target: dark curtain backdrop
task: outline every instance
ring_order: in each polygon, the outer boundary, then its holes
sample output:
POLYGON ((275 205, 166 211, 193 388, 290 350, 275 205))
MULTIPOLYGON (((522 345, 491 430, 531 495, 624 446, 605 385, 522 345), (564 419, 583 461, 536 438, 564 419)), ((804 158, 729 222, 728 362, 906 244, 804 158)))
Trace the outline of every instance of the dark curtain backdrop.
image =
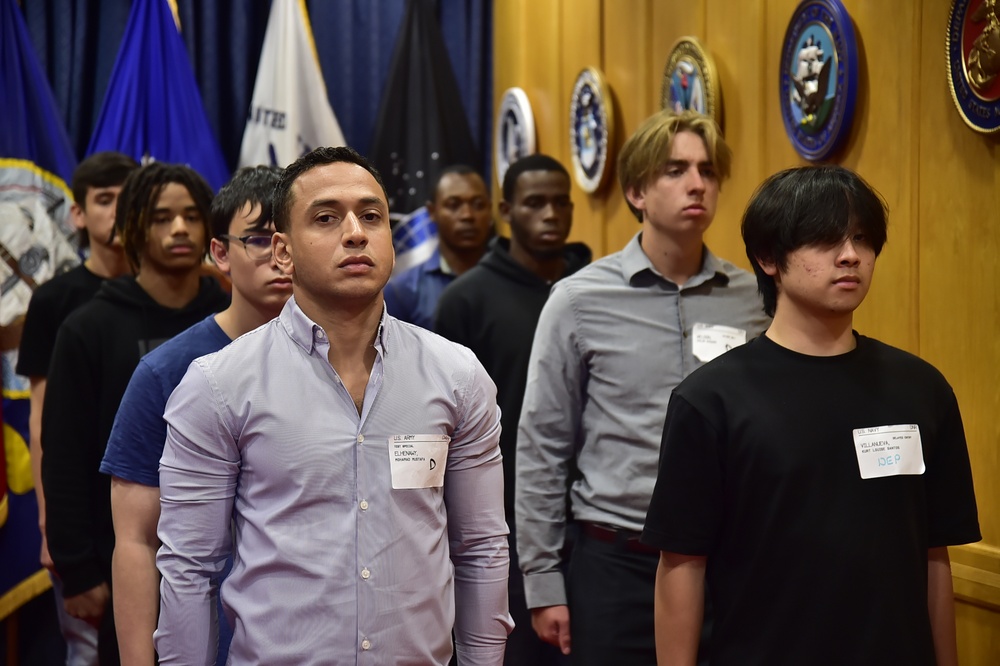
MULTIPOLYGON (((103 99, 128 17, 131 0, 28 0, 21 5, 42 66, 46 72, 78 158, 84 157, 103 99)), ((307 0, 316 46, 332 106, 349 144, 367 155, 395 43, 407 0, 307 0)), ((236 166, 271 0, 177 0, 183 34, 208 116, 231 169, 236 166)), ((436 0, 437 14, 475 141, 488 182, 492 111, 492 0, 436 0)))

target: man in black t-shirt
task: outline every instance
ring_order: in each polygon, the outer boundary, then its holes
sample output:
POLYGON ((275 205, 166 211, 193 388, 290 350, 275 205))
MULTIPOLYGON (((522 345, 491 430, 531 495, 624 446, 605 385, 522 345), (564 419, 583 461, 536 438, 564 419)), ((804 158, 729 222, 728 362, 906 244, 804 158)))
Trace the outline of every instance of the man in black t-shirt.
MULTIPOLYGON (((42 410, 50 361, 58 328, 70 313, 91 299, 105 280, 125 274, 127 266, 122 246, 113 228, 118 195, 126 178, 139 165, 131 158, 118 152, 99 152, 82 161, 74 172, 71 184, 74 200, 71 210, 72 221, 78 230, 81 247, 90 249, 83 264, 42 284, 33 293, 26 315, 19 350, 16 372, 30 380, 29 445, 42 541, 40 561, 49 571, 53 568, 45 533, 45 507, 41 475, 41 434, 42 410)), ((60 625, 74 664, 96 664, 96 629, 60 611, 60 625)), ((57 610, 62 611, 62 600, 58 584, 55 578, 57 610)))
POLYGON ((672 394, 664 429, 659 472, 641 540, 661 550, 656 586, 656 642, 660 666, 693 666, 706 582, 714 613, 712 666, 872 665, 954 666, 957 662, 952 583, 947 546, 979 541, 980 530, 964 433, 955 395, 941 374, 919 358, 852 331, 853 314, 869 290, 876 260, 886 239, 886 208, 879 196, 858 175, 838 166, 793 168, 770 177, 752 198, 743 219, 743 238, 772 324, 764 335, 715 359, 682 382, 672 394))

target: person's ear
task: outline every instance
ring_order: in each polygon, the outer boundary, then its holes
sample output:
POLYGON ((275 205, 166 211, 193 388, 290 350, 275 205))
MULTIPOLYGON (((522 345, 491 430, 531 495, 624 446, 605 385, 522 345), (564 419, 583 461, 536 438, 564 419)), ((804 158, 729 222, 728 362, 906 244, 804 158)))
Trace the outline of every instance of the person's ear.
POLYGON ((284 274, 290 276, 294 276, 294 266, 292 248, 288 234, 280 232, 275 232, 272 237, 272 250, 275 263, 280 271, 284 274))
POLYGON ((230 264, 230 251, 231 247, 217 238, 211 238, 209 250, 212 260, 222 273, 229 274, 231 269, 230 264))
POLYGON ((625 197, 632 207, 641 212, 645 212, 644 205, 644 191, 634 186, 629 186, 625 192, 625 197))
POLYGON ((82 207, 75 202, 73 202, 70 209, 71 217, 71 221, 75 229, 82 230, 85 228, 85 213, 82 207))
POLYGON ((501 218, 509 225, 510 223, 511 204, 505 200, 501 200, 498 206, 498 211, 501 218))
POLYGON ((755 260, 765 274, 773 278, 777 277, 780 272, 777 263, 772 260, 765 260, 755 256, 755 260))

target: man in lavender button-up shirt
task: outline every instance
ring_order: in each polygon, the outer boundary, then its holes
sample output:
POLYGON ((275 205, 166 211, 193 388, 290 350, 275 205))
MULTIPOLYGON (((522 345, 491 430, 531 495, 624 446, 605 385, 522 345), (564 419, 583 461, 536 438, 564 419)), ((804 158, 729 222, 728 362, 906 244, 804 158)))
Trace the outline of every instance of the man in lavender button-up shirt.
POLYGON ((506 598, 508 563, 496 388, 471 351, 385 314, 382 291, 394 264, 386 199, 377 171, 349 148, 320 148, 289 166, 275 192, 273 250, 280 269, 292 277, 294 295, 277 319, 192 364, 167 405, 168 434, 160 469, 161 501, 159 568, 162 574, 160 618, 154 641, 162 664, 211 664, 215 654, 217 593, 234 630, 229 663, 281 665, 336 664, 446 665, 452 655, 452 630, 459 664, 500 666, 511 625, 506 598), (234 568, 219 590, 219 575, 229 552, 234 552, 234 568))

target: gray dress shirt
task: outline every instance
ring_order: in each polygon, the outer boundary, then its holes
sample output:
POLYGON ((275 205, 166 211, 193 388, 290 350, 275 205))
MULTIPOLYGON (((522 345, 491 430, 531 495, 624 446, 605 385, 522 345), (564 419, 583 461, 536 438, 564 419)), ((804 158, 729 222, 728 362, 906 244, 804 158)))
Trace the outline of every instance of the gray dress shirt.
POLYGON ((292 298, 277 319, 237 339, 220 352, 195 360, 166 405, 168 433, 160 468, 161 510, 157 564, 162 576, 160 618, 154 640, 161 664, 212 664, 216 654, 215 596, 219 593, 234 632, 229 664, 308 665, 446 665, 452 652, 452 628, 460 664, 502 664, 506 637, 512 627, 507 605, 508 554, 504 516, 499 413, 494 385, 472 352, 434 334, 385 315, 376 342, 377 357, 367 385, 361 415, 328 359, 329 343, 322 328, 306 317, 292 298), (411 443, 411 434, 445 442, 436 450, 411 443), (230 551, 235 552, 232 572, 219 587, 220 572, 230 551))
POLYGON ((692 334, 695 324, 721 325, 745 330, 747 340, 762 333, 769 324, 752 275, 704 250, 702 269, 680 288, 657 272, 641 248, 638 234, 623 250, 599 260, 555 285, 541 315, 532 348, 527 387, 520 417, 516 461, 515 507, 518 551, 529 609, 567 603, 560 563, 567 525, 566 489, 573 460, 578 471, 569 489, 572 518, 638 532, 642 529, 655 481, 665 414, 671 391, 702 363, 693 353, 692 334))

